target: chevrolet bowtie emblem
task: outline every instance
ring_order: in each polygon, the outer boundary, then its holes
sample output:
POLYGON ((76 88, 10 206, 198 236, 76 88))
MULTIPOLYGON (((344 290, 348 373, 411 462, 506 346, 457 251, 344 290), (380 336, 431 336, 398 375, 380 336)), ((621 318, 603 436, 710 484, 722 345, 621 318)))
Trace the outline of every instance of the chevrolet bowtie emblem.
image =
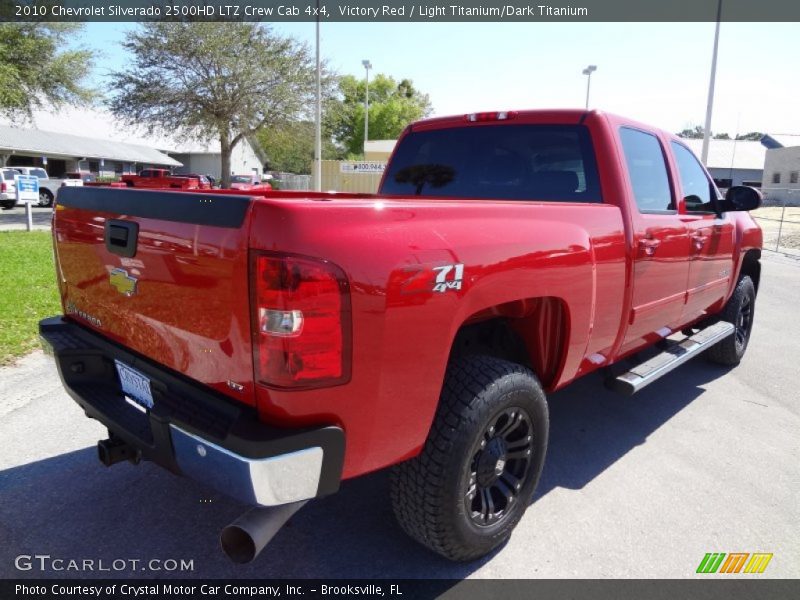
POLYGON ((138 282, 137 278, 128 275, 127 271, 117 267, 110 272, 110 284, 120 293, 128 297, 132 296, 136 293, 137 283, 138 282))

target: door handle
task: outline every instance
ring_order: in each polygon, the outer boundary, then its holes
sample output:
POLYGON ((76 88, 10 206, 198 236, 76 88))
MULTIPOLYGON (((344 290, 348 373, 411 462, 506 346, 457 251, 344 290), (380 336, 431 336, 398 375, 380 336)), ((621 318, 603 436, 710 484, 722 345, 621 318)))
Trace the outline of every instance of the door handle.
POLYGON ((657 248, 661 242, 659 239, 646 238, 639 240, 639 246, 643 249, 646 256, 653 256, 657 248))
POLYGON ((696 250, 701 250, 704 246, 708 238, 708 236, 704 234, 700 233, 695 233, 691 235, 693 243, 696 250))

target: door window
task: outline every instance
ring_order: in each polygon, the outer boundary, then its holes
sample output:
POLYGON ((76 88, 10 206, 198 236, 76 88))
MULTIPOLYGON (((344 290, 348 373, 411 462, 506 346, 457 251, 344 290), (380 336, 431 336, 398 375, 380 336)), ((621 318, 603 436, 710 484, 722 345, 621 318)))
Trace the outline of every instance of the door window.
POLYGON ((655 213, 674 212, 675 208, 665 160, 661 145, 656 136, 639 130, 623 127, 620 131, 620 136, 636 204, 641 213, 655 213))
POLYGON ((687 147, 672 141, 671 145, 677 164, 683 192, 686 211, 690 213, 716 213, 716 192, 699 162, 687 147))

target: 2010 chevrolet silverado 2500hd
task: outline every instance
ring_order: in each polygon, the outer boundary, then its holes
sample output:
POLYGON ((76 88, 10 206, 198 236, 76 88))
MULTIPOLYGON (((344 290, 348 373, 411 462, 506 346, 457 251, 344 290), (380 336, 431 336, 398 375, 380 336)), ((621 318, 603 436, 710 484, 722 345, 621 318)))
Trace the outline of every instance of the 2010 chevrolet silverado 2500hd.
POLYGON ((306 500, 337 491, 340 481, 390 466, 392 504, 403 529, 425 545, 451 559, 468 560, 489 552, 509 536, 528 505, 542 469, 548 437, 546 394, 592 371, 608 367, 610 385, 631 394, 701 351, 718 364, 736 365, 748 346, 760 273, 761 232, 747 212, 761 203, 756 190, 734 186, 723 199, 706 171, 678 137, 605 112, 566 110, 485 113, 421 121, 408 127, 399 140, 377 195, 299 192, 147 191, 92 187, 61 190, 53 223, 57 274, 64 315, 42 321, 39 331, 54 353, 65 387, 87 414, 106 425, 111 435, 97 447, 104 464, 145 458, 259 507, 223 532, 223 545, 236 561, 252 559, 284 520, 306 500), (645 348, 659 352, 624 368, 620 360, 640 357, 645 348))

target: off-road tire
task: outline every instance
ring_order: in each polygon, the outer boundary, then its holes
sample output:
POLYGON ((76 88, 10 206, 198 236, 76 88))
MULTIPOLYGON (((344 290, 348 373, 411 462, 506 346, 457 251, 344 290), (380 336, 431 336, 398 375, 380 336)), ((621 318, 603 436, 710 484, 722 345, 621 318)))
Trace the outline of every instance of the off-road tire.
POLYGON ((752 329, 756 296, 755 287, 750 277, 746 275, 740 278, 732 295, 719 315, 720 320, 732 323, 736 328, 735 333, 722 340, 710 348, 707 353, 707 357, 711 362, 728 366, 735 366, 739 364, 746 351, 752 329))
POLYGON ((413 538, 444 557, 456 561, 469 561, 485 555, 506 541, 529 505, 542 470, 547 446, 548 426, 548 410, 545 395, 535 375, 524 366, 492 357, 476 355, 453 360, 448 367, 437 411, 426 443, 418 456, 393 467, 390 477, 391 499, 394 512, 402 528, 413 538), (519 424, 526 417, 530 460, 510 458, 520 450, 512 452, 511 447, 518 448, 518 442, 509 442, 508 459, 502 463, 525 473, 520 479, 515 502, 507 501, 505 512, 493 523, 483 526, 475 525, 477 512, 468 507, 468 490, 474 490, 475 465, 485 451, 487 428, 497 424, 497 435, 509 426, 516 411, 519 424))

